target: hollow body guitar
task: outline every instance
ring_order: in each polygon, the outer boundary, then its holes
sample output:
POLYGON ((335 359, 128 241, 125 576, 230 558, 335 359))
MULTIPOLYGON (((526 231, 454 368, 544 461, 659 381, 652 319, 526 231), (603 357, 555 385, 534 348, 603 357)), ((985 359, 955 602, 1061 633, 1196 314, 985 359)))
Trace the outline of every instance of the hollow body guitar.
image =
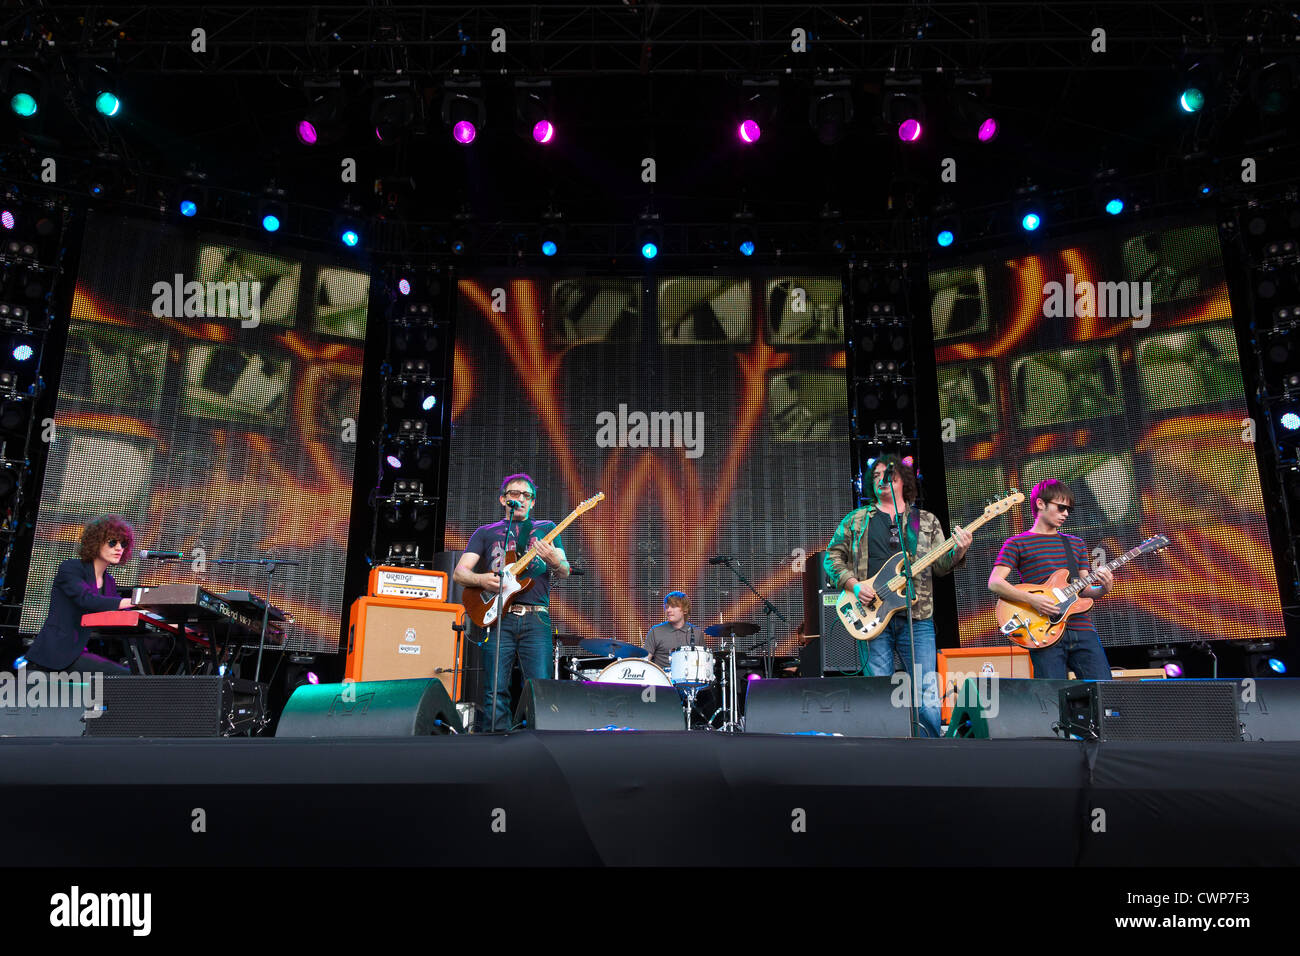
MULTIPOLYGON (((841 593, 836 604, 836 611, 849 634, 859 640, 868 641, 878 636, 897 612, 905 610, 908 579, 904 569, 904 556, 901 551, 887 560, 869 583, 877 595, 871 602, 861 602, 848 590, 841 593)), ((972 533, 987 522, 1009 510, 1024 500, 1024 495, 1013 488, 1008 495, 986 506, 982 515, 964 528, 972 533)), ((912 574, 915 579, 956 544, 956 536, 951 536, 926 554, 912 560, 912 574)))
MULTIPOLYGON (((1034 650, 1050 647, 1059 640, 1068 626, 1069 619, 1086 611, 1093 605, 1093 599, 1078 596, 1086 588, 1097 582, 1101 568, 1083 576, 1073 584, 1068 584, 1069 570, 1062 568, 1053 572, 1043 584, 1031 586, 1017 585, 1018 589, 1031 594, 1042 594, 1056 601, 1059 609, 1058 613, 1050 617, 1042 615, 1028 605, 1000 598, 995 611, 1000 633, 1019 646, 1034 650)), ((1140 555, 1164 550, 1170 545, 1165 535, 1156 535, 1105 565, 1104 569, 1114 571, 1140 555)))
MULTIPOLYGON (((537 557, 535 547, 531 547, 521 556, 516 557, 516 550, 506 552, 503 568, 500 572, 501 604, 497 603, 497 594, 480 587, 468 586, 462 589, 462 601, 471 620, 479 627, 486 628, 495 623, 499 612, 508 611, 515 601, 533 586, 532 578, 518 577, 537 557)), ((549 544, 580 515, 593 508, 604 497, 603 493, 598 493, 581 503, 562 521, 546 534, 542 540, 549 544)))

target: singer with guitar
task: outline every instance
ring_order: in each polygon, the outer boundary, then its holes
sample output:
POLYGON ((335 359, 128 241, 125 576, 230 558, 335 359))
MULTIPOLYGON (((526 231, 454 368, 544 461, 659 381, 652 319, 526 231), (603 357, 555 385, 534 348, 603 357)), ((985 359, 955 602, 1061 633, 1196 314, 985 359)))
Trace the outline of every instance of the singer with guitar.
POLYGON ((531 546, 537 555, 527 570, 533 584, 512 603, 482 646, 485 681, 482 730, 504 731, 511 728, 509 692, 511 670, 517 657, 524 679, 546 679, 552 676, 553 644, 549 605, 551 575, 567 577, 571 571, 558 535, 550 542, 543 540, 555 526, 554 522, 530 520, 538 489, 527 474, 513 474, 502 480, 499 501, 505 514, 502 521, 476 528, 453 574, 454 580, 467 588, 479 588, 493 594, 500 590, 500 573, 506 566, 507 551, 522 555, 531 546))
MULTIPOLYGON (((1000 598, 1028 606, 1039 614, 1051 617, 1058 613, 1058 604, 1045 594, 1032 594, 1013 585, 1008 577, 1015 571, 1021 584, 1033 586, 1044 583, 1058 569, 1071 568, 1071 578, 1079 578, 1079 569, 1090 570, 1088 548, 1082 539, 1061 531, 1074 505, 1074 499, 1066 484, 1054 479, 1046 479, 1035 486, 1029 497, 1037 516, 1031 529, 1004 541, 987 585, 1000 598)), ((1112 677, 1108 662, 1088 610, 1070 617, 1061 640, 1041 649, 1029 648, 1035 678, 1066 679, 1071 669, 1082 680, 1108 680, 1112 677)), ((1106 567, 1095 572, 1098 582, 1079 592, 1086 598, 1099 598, 1113 588, 1113 573, 1106 567)))
MULTIPOLYGON (((876 598, 869 582, 891 557, 900 552, 895 502, 903 514, 908 553, 919 558, 947 540, 938 517, 913 505, 918 492, 914 470, 890 454, 875 461, 872 472, 873 502, 848 514, 839 524, 822 561, 827 578, 862 602, 871 602, 876 598)), ((942 576, 963 562, 972 536, 959 528, 954 528, 955 542, 950 551, 917 576, 912 617, 917 665, 921 672, 919 710, 920 723, 927 736, 940 737, 940 713, 936 667, 936 646, 933 619, 933 573, 942 576)), ((857 643, 864 674, 893 676, 895 650, 897 646, 912 687, 916 686, 913 673, 911 637, 906 613, 896 614, 874 640, 857 643)))

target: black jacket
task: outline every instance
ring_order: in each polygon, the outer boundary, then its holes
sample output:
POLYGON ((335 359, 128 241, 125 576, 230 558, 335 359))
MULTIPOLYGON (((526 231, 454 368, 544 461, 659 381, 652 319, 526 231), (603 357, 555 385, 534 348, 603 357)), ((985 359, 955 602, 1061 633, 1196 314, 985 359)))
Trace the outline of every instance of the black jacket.
POLYGON ((88 638, 80 623, 82 615, 118 609, 120 604, 116 584, 111 574, 104 572, 105 595, 96 592, 93 562, 83 562, 78 557, 61 562, 53 584, 49 616, 26 655, 28 661, 39 666, 56 670, 67 668, 83 653, 88 638))

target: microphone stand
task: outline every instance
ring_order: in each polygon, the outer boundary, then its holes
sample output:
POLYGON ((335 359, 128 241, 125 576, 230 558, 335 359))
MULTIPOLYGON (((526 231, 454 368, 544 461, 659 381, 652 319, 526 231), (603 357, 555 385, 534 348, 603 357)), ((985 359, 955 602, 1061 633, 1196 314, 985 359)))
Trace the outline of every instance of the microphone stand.
MULTIPOLYGON (((503 624, 504 606, 503 593, 500 576, 497 577, 499 585, 495 602, 496 606, 495 625, 497 637, 492 682, 494 692, 493 696, 490 732, 495 734, 497 714, 496 697, 500 695, 502 689, 496 685, 500 676, 499 668, 501 649, 501 632, 503 624)), ((504 569, 505 554, 509 552, 510 539, 512 531, 517 533, 514 523, 515 507, 507 506, 507 526, 503 546, 503 571, 504 569)), ((489 641, 491 638, 491 628, 489 628, 489 641)), ((507 693, 509 688, 507 680, 507 693)))
MULTIPOLYGON (((728 558, 725 564, 730 568, 740 581, 744 584, 762 601, 764 613, 768 615, 774 614, 789 627, 789 622, 773 604, 763 596, 745 576, 734 563, 735 559, 728 558)), ((764 670, 765 678, 772 679, 772 658, 774 654, 774 636, 767 640, 751 646, 768 646, 769 652, 764 657, 764 670)))
POLYGON ((297 561, 268 558, 258 559, 217 559, 209 562, 215 565, 259 565, 266 568, 267 582, 265 604, 259 640, 258 656, 255 671, 254 683, 260 683, 260 671, 267 632, 269 625, 269 616, 271 605, 271 577, 281 567, 298 567, 301 563, 297 561))
POLYGON ((917 671, 914 625, 912 606, 915 592, 915 583, 912 576, 912 561, 906 538, 906 525, 898 508, 898 500, 894 490, 892 478, 892 468, 885 476, 888 481, 894 509, 894 520, 899 532, 899 539, 903 556, 903 562, 906 585, 905 599, 908 627, 911 664, 909 707, 911 712, 911 724, 914 737, 929 736, 920 723, 917 705, 918 698, 917 671))

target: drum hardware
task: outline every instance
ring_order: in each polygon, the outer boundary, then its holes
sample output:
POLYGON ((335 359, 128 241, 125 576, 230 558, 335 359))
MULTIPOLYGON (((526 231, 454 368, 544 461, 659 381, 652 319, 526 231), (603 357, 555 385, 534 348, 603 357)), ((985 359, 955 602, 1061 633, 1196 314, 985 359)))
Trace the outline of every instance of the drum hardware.
POLYGON ((579 644, 581 648, 594 656, 620 658, 646 658, 646 652, 644 648, 630 643, 616 640, 596 639, 582 639, 579 644))

